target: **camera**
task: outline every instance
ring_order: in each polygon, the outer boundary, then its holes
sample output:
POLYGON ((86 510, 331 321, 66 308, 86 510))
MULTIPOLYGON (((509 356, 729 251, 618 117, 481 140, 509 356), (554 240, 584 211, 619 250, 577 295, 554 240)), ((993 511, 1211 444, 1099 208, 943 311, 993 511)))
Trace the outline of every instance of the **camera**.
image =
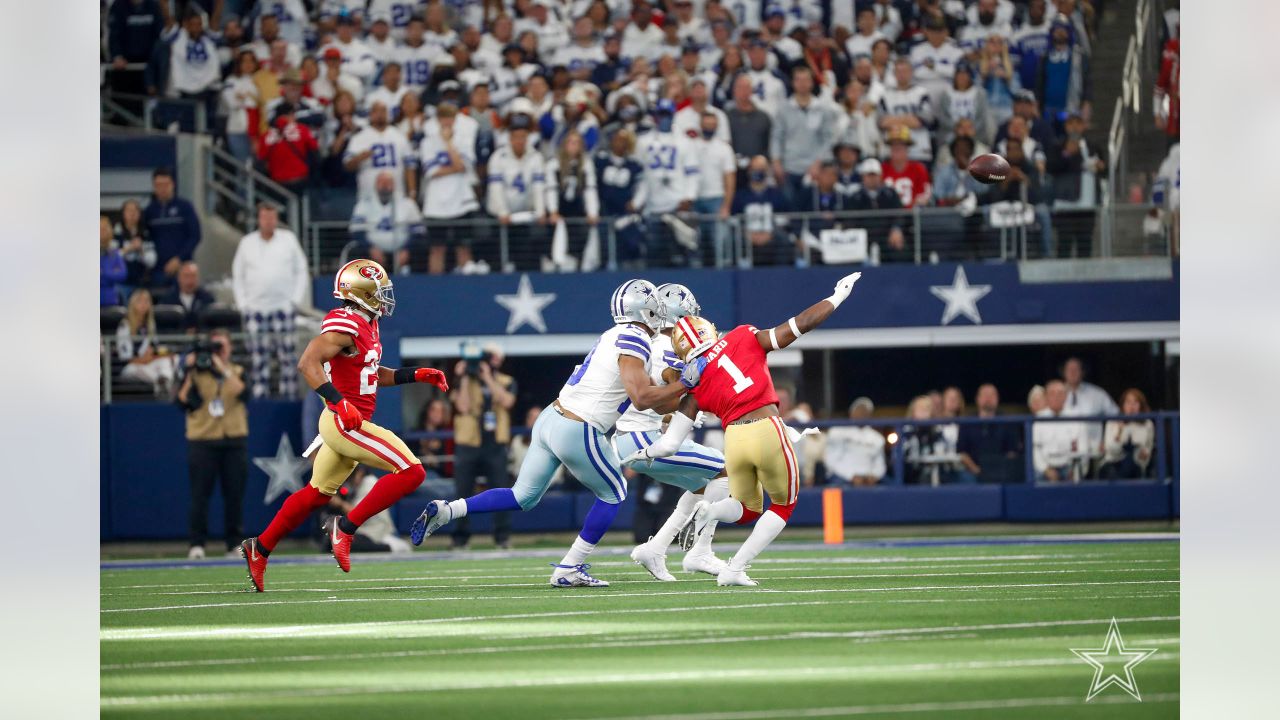
POLYGON ((222 350, 222 341, 207 339, 200 339, 195 342, 191 351, 194 355, 194 360, 192 368, 195 371, 217 373, 214 365, 213 356, 222 350))
POLYGON ((461 357, 465 364, 465 374, 475 376, 479 375, 479 365, 483 361, 485 354, 479 344, 473 341, 466 341, 461 344, 460 353, 461 357))

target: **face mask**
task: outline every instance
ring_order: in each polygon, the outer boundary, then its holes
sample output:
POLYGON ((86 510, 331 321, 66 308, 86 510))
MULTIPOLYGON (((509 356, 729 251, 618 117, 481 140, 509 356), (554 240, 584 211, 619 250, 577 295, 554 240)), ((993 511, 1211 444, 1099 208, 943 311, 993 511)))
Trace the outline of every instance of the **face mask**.
POLYGON ((981 24, 985 25, 989 25, 993 23, 995 18, 995 13, 990 13, 980 12, 978 15, 981 24))
POLYGON ((659 131, 665 133, 671 131, 673 120, 671 115, 664 114, 658 116, 656 119, 656 125, 659 131))
POLYGON ((715 137, 716 133, 716 130, 712 129, 713 130, 703 129, 702 133, 703 137, 709 140, 715 137))
POLYGON ((766 181, 767 176, 766 172, 762 171, 753 171, 749 173, 750 180, 754 183, 762 183, 766 181))
POLYGON ((378 197, 381 203, 386 204, 390 203, 393 197, 393 191, 378 191, 378 197))

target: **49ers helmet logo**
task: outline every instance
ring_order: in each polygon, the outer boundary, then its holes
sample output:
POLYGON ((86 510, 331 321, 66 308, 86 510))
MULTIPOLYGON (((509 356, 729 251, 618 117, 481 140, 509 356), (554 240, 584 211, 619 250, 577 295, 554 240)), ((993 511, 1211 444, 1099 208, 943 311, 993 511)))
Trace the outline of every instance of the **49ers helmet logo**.
POLYGON ((365 265, 359 268, 360 274, 368 279, 375 280, 379 279, 382 275, 382 273, 378 267, 371 265, 365 265))

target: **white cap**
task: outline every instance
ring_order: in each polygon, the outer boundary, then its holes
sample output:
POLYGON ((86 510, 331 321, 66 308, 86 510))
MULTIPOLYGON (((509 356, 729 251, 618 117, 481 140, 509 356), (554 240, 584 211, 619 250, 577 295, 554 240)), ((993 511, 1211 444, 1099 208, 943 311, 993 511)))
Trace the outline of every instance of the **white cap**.
POLYGON ((869 158, 862 161, 858 167, 858 172, 861 174, 870 174, 883 175, 881 163, 877 158, 869 158))

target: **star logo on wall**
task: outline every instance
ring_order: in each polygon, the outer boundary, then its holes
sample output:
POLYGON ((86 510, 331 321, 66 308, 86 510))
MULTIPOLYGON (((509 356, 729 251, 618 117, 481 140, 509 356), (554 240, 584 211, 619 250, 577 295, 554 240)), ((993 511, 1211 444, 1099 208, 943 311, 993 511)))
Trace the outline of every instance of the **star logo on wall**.
POLYGON ((282 434, 276 453, 273 457, 261 457, 253 458, 253 463, 269 477, 264 497, 263 504, 271 504, 278 496, 292 494, 303 487, 302 479, 308 470, 310 463, 296 455, 287 434, 282 434))
POLYGON ((511 334, 524 325, 529 325, 540 333, 547 333, 547 328, 542 313, 543 309, 556 300, 557 295, 553 293, 534 293, 528 274, 523 274, 520 279, 516 294, 499 294, 494 296, 494 300, 509 311, 510 315, 506 328, 506 333, 511 334))
POLYGON ((1071 649, 1071 652, 1095 668, 1095 672, 1092 684, 1086 698, 1087 703, 1109 686, 1116 685, 1140 702, 1141 698, 1132 670, 1158 650, 1148 649, 1126 648, 1119 631, 1117 620, 1113 616, 1103 647, 1098 649, 1071 649))
POLYGON ((963 266, 958 266, 951 286, 944 285, 930 286, 930 292, 936 297, 944 302, 945 306, 940 324, 947 325, 958 316, 963 315, 976 324, 982 324, 982 319, 977 306, 978 301, 991 291, 992 285, 969 285, 963 266))

